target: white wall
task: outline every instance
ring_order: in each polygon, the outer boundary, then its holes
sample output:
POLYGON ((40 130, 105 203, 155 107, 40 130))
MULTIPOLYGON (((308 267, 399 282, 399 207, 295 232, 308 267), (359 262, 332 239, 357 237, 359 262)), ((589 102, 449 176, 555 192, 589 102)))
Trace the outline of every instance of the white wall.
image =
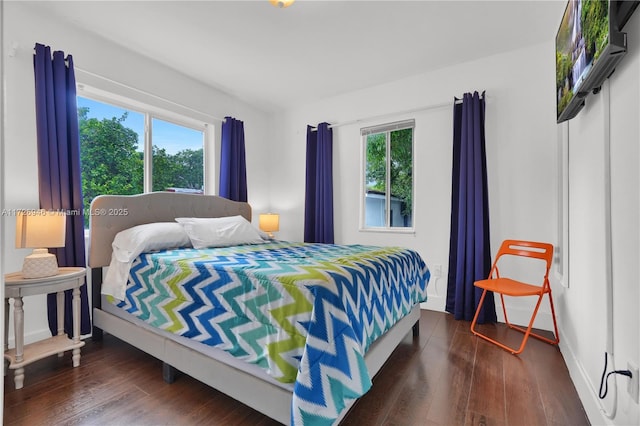
MULTIPOLYGON (((640 193, 640 151, 639 147, 640 85, 640 13, 636 12, 624 29, 628 36, 628 52, 600 93, 588 97, 586 106, 575 119, 568 122, 569 165, 569 287, 557 293, 557 297, 563 329, 561 347, 592 423, 625 425, 640 423, 640 413, 638 405, 630 399, 626 390, 628 379, 622 376, 610 379, 610 389, 615 379, 618 384, 618 399, 616 416, 612 422, 599 412, 596 391, 600 385, 608 334, 606 324, 607 313, 606 300, 607 270, 606 266, 608 230, 606 224, 606 196, 611 196, 611 228, 613 296, 613 343, 614 365, 609 364, 608 371, 615 369, 627 370, 627 361, 638 366, 640 360, 639 341, 640 318, 638 307, 640 296, 638 285, 640 250, 640 193), (611 190, 608 189, 606 167, 606 141, 609 136, 611 149, 611 190), (610 116, 610 132, 606 125, 610 116)), ((603 405, 606 411, 611 414, 615 405, 611 390, 603 405)))
MULTIPOLYGON (((233 116, 245 122, 249 199, 255 212, 268 211, 268 169, 261 160, 267 156, 270 135, 270 121, 267 114, 239 101, 224 93, 195 81, 178 72, 152 60, 130 52, 107 41, 77 30, 67 23, 62 23, 51 17, 40 16, 32 2, 4 2, 4 16, 2 20, 5 100, 4 138, 6 142, 2 166, 3 180, 6 184, 3 200, 5 210, 38 208, 38 184, 34 96, 33 49, 35 43, 41 43, 73 55, 76 68, 155 95, 215 117, 233 116)), ((34 296, 25 300, 25 325, 26 343, 49 335, 46 319, 45 298, 34 296)), ((14 249, 15 218, 9 215, 2 218, 6 230, 1 251, 7 271, 20 270, 23 257, 30 251, 14 249)), ((118 92, 124 96, 141 96, 134 91, 78 71, 76 80, 107 90, 118 92)), ((189 113, 186 109, 143 95, 143 101, 179 114, 189 113)), ((220 122, 211 120, 216 127, 217 142, 212 167, 216 167, 219 150, 220 122)), ((217 179, 217 167, 214 175, 217 179)))
MULTIPOLYGON (((445 107, 398 115, 393 113, 453 101, 454 96, 462 96, 464 92, 486 90, 486 132, 491 228, 491 245, 494 253, 504 238, 519 238, 556 242, 555 206, 556 134, 554 97, 553 43, 543 44, 422 75, 334 98, 287 112, 281 119, 283 127, 273 150, 271 185, 271 207, 281 213, 281 238, 302 239, 303 224, 305 125, 326 121, 333 123, 348 122, 360 118, 389 114, 387 118, 334 127, 334 193, 336 242, 342 243, 393 244, 417 249, 430 266, 441 265, 444 277, 431 281, 428 307, 444 310, 448 261, 451 193, 452 139, 452 104, 445 107), (390 234, 359 231, 361 142, 359 128, 407 118, 415 118, 415 234, 390 234)), ((541 327, 549 327, 547 308, 541 319, 541 327)))
MULTIPOLYGON (((388 113, 387 118, 334 128, 334 193, 336 242, 403 245, 418 250, 431 267, 441 264, 444 276, 430 283, 428 308, 443 310, 445 301, 449 243, 452 140, 452 108, 432 109, 410 114, 393 114, 423 106, 440 104, 468 91, 487 90, 486 131, 492 254, 505 238, 528 239, 558 243, 558 154, 559 132, 555 120, 555 85, 554 40, 545 43, 330 99, 285 112, 278 120, 281 124, 272 153, 271 208, 281 213, 281 238, 301 240, 303 231, 305 126, 323 121, 339 123, 388 113), (408 118, 416 119, 415 142, 416 158, 415 235, 358 232, 361 149, 359 131, 361 127, 408 118)), ((619 378, 618 417, 609 422, 600 412, 596 396, 603 365, 606 337, 604 301, 604 241, 605 235, 604 122, 605 106, 600 95, 590 97, 586 108, 570 124, 569 193, 569 271, 569 289, 562 286, 557 275, 553 274, 552 283, 560 329, 561 349, 591 421, 595 424, 638 424, 638 405, 630 401, 626 392, 626 378, 619 378)), ((638 365, 639 318, 638 313, 638 198, 639 82, 640 16, 637 12, 628 26, 630 52, 611 79, 611 115, 614 282, 616 368, 625 368, 628 360, 638 365)), ((513 301, 507 303, 519 322, 524 322, 533 306, 530 302, 513 301)), ((536 327, 551 329, 550 312, 545 300, 536 327)), ((615 392, 611 392, 605 404, 612 405, 615 392)))

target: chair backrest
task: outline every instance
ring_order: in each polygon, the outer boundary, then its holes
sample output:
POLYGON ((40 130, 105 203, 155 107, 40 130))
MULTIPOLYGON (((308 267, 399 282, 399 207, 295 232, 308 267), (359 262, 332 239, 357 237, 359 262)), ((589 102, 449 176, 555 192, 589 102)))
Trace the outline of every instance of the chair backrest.
POLYGON ((516 240, 504 240, 496 256, 492 270, 497 269, 497 265, 500 258, 505 255, 510 255, 540 259, 546 262, 546 268, 544 277, 546 284, 553 257, 553 252, 554 248, 552 244, 539 242, 516 240))

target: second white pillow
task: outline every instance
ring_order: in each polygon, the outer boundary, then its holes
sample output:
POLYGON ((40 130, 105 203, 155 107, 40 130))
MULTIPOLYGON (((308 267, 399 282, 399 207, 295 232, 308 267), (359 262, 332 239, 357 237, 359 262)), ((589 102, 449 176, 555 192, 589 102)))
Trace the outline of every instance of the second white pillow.
POLYGON ((194 248, 198 249, 212 247, 223 247, 235 245, 250 244, 259 244, 265 242, 256 228, 242 216, 235 216, 216 218, 176 218, 176 221, 182 224, 194 248))

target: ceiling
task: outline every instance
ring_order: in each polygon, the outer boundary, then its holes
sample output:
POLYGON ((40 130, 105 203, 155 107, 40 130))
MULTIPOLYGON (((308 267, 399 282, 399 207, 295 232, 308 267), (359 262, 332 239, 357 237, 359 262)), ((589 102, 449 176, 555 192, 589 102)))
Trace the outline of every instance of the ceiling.
POLYGON ((266 110, 292 107, 456 64, 531 45, 553 40, 566 4, 565 0, 457 1, 325 1, 299 0, 288 8, 278 9, 265 0, 230 1, 47 1, 44 6, 48 12, 137 53, 154 59, 191 77, 266 110))

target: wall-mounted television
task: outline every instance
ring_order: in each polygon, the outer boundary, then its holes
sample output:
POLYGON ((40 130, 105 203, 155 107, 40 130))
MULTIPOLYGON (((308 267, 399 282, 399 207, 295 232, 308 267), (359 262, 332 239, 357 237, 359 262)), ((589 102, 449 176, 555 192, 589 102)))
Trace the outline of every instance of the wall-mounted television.
POLYGON ((623 24, 622 19, 626 22, 631 12, 620 8, 624 1, 592 0, 569 0, 556 36, 556 80, 557 122, 559 123, 575 117, 585 104, 585 98, 592 92, 597 93, 603 83, 613 72, 618 63, 626 53, 626 34, 620 31, 623 24))

